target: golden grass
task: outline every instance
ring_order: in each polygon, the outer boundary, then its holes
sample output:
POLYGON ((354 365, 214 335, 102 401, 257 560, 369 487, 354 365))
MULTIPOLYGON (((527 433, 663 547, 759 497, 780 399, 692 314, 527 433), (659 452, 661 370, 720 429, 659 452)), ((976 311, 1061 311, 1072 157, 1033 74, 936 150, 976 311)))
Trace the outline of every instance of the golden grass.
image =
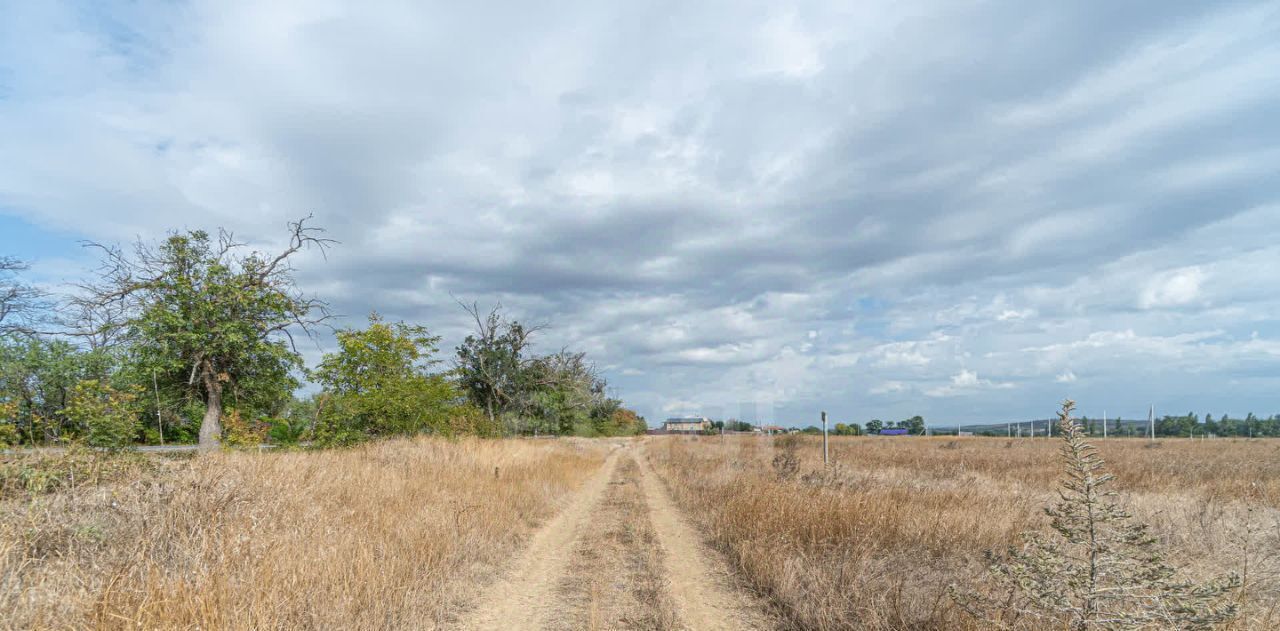
MULTIPOLYGON (((946 597, 946 585, 975 586, 986 581, 984 552, 1017 543, 1019 533, 1048 525, 1040 510, 1052 500, 1060 471, 1056 439, 838 438, 832 440, 833 469, 822 475, 820 438, 803 440, 799 447, 801 479, 781 482, 769 464, 775 452, 772 439, 754 437, 708 438, 672 437, 654 440, 649 450, 656 469, 680 504, 753 585, 768 596, 801 629, 950 629, 983 628, 959 612, 946 597)), ((1220 440, 1216 441, 1162 440, 1156 449, 1139 440, 1115 439, 1101 442, 1102 454, 1118 477, 1114 485, 1124 503, 1165 542, 1171 558, 1194 576, 1248 571, 1246 588, 1239 593, 1244 610, 1236 629, 1277 628, 1280 617, 1280 441, 1220 440)))
POLYGON ((349 450, 284 453, 223 453, 200 457, 130 481, 0 502, 0 625, 12 628, 284 628, 419 629, 446 625, 498 564, 515 551, 537 523, 553 513, 562 499, 601 465, 605 446, 584 441, 449 441, 422 439, 379 443, 349 450))

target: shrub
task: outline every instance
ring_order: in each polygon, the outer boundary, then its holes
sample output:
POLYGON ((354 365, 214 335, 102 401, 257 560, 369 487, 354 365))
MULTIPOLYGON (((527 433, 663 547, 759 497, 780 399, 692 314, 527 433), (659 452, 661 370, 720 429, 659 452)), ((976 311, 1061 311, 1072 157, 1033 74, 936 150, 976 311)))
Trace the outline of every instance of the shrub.
POLYGON ((137 435, 140 428, 138 395, 140 391, 136 388, 117 389, 110 384, 99 380, 83 380, 74 387, 66 409, 67 418, 84 428, 87 443, 91 446, 114 451, 123 449, 130 445, 137 435))
POLYGON ((267 421, 269 428, 267 435, 271 443, 278 445, 295 445, 301 442, 309 429, 309 423, 304 418, 274 418, 267 421))
POLYGON ((0 401, 0 448, 5 448, 19 444, 20 436, 14 419, 17 411, 17 404, 10 402, 4 402, 0 401))
POLYGON ((774 446, 777 452, 772 460, 771 464, 777 478, 782 481, 788 481, 795 478, 799 470, 799 459, 797 451, 800 442, 798 436, 788 434, 774 441, 774 446))
POLYGON ((7 421, 0 421, 0 448, 6 448, 17 445, 20 440, 20 435, 15 424, 7 421))
POLYGON ((356 434, 363 433, 365 438, 447 432, 448 410, 462 395, 444 373, 434 372, 439 360, 434 359, 440 337, 430 335, 424 327, 402 323, 388 323, 375 313, 369 316, 369 326, 365 329, 346 329, 336 333, 340 351, 325 355, 314 374, 315 379, 322 385, 328 402, 320 419, 324 426, 323 435, 344 444, 361 440, 356 434))
POLYGON ((267 423, 257 419, 246 419, 238 409, 231 409, 223 418, 225 437, 226 443, 230 446, 242 447, 247 446, 256 446, 264 442, 270 429, 267 423))
POLYGON ((87 485, 95 485, 122 480, 137 479, 158 470, 157 461, 139 453, 126 452, 106 454, 72 442, 64 451, 49 453, 39 451, 20 454, 0 461, 0 500, 18 497, 28 498, 87 485))
POLYGON ((1060 501, 1044 510, 1057 537, 1049 538, 1030 532, 1022 549, 1010 550, 1005 558, 995 559, 989 570, 1007 595, 998 599, 962 592, 951 586, 951 596, 963 610, 997 628, 1022 628, 1029 625, 1076 629, 1210 629, 1235 617, 1237 605, 1225 597, 1241 583, 1236 575, 1198 584, 1176 578, 1177 570, 1167 563, 1145 524, 1138 522, 1112 499, 1116 494, 1105 487, 1114 477, 1104 471, 1104 462, 1071 416, 1075 403, 1065 400, 1058 415, 1062 443, 1061 452, 1065 476, 1059 487, 1060 501))

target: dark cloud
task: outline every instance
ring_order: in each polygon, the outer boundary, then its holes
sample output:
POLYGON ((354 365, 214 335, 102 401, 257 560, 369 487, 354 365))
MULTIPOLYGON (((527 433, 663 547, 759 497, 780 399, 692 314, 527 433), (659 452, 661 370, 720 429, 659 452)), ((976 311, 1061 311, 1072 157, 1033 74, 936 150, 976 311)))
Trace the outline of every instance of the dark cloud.
POLYGON ((736 410, 749 401, 760 415, 808 415, 823 406, 848 418, 921 414, 943 421, 1039 415, 1065 393, 1120 413, 1160 396, 1175 407, 1266 408, 1275 385, 1265 374, 1280 361, 1273 295, 1257 288, 1280 268, 1278 192, 1280 13, 1272 3, 969 3, 641 4, 573 3, 557 6, 277 4, 198 2, 133 5, 118 12, 52 3, 12 7, 0 38, 0 209, 46 229, 109 240, 161 234, 166 228, 226 226, 267 244, 289 219, 312 211, 341 243, 325 260, 313 252, 300 266, 300 279, 355 320, 371 309, 429 323, 452 340, 466 325, 454 299, 502 302, 519 317, 554 323, 542 343, 589 350, 644 412, 736 410))

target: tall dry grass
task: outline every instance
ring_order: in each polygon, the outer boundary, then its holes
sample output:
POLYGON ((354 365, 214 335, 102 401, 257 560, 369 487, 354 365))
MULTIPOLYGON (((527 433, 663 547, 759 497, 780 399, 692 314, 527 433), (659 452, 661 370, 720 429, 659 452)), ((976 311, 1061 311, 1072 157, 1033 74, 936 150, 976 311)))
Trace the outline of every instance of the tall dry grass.
MULTIPOLYGON (((770 438, 666 437, 652 440, 647 451, 661 477, 681 505, 745 577, 802 629, 981 629, 983 625, 959 612, 945 594, 948 584, 981 585, 987 580, 984 552, 1018 544, 1021 532, 1048 527, 1041 509, 1052 501, 1061 472, 1057 440, 1023 439, 869 437, 832 439, 832 469, 822 469, 820 439, 802 439, 795 450, 800 462, 795 476, 777 471, 772 462, 786 463, 770 438)), ((1118 477, 1114 484, 1124 504, 1154 529, 1174 560, 1192 576, 1206 577, 1232 571, 1247 573, 1245 588, 1238 593, 1244 608, 1236 629, 1270 629, 1280 623, 1280 441, 1215 441, 1163 440, 1153 449, 1143 441, 1116 439, 1101 442, 1102 454, 1118 477)))
POLYGON ((379 443, 349 450, 271 454, 227 453, 204 456, 131 481, 0 502, 0 625, 11 628, 285 628, 422 629, 446 625, 496 566, 518 548, 533 526, 556 511, 558 502, 597 469, 603 460, 604 446, 583 441, 449 441, 424 439, 379 443))

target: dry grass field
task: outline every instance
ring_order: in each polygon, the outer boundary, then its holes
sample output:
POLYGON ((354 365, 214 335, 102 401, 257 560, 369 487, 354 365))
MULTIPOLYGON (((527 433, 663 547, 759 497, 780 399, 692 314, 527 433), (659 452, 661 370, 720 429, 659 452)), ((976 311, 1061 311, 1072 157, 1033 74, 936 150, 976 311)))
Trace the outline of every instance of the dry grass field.
MULTIPOLYGON (((726 629, 985 629, 953 605, 948 585, 981 592, 990 583, 984 553, 1019 543, 1021 533, 1048 528, 1042 508, 1053 501, 1061 472, 1057 440, 1032 439, 864 437, 832 439, 833 467, 822 468, 820 438, 665 437, 630 440, 398 440, 343 450, 272 453, 230 452, 180 459, 135 456, 98 462, 82 452, 64 458, 77 478, 21 478, 10 460, 0 507, 0 628, 293 629, 726 629)), ((1170 558, 1192 578, 1239 572, 1245 585, 1232 594, 1243 610, 1231 629, 1273 629, 1280 620, 1280 441, 1145 441, 1120 439, 1101 442, 1123 503, 1152 528, 1170 558)))
POLYGON ((608 445, 586 441, 449 441, 424 439, 386 442, 348 450, 270 454, 222 453, 142 469, 120 481, 0 501, 0 627, 10 628, 295 629, 299 628, 418 629, 448 626, 463 601, 525 542, 535 526, 556 512, 565 498, 601 467, 608 445))
MULTIPOLYGON (((770 600, 793 626, 806 629, 951 629, 984 628, 958 611, 946 594, 950 584, 979 589, 987 580, 983 552, 1017 543, 1021 532, 1048 529, 1041 509, 1055 499, 1055 485, 1061 476, 1057 440, 1033 439, 865 437, 832 439, 833 469, 822 474, 821 439, 805 437, 794 450, 799 468, 789 477, 774 466, 777 439, 749 437, 670 437, 652 441, 650 458, 675 500, 750 583, 770 600)), ((1280 441, 1218 441, 1162 440, 1154 449, 1141 440, 1101 440, 1102 454, 1118 477, 1113 487, 1136 516, 1149 523, 1169 554, 1191 576, 1207 577, 1231 571, 1244 574, 1245 586, 1236 593, 1243 610, 1233 629, 1275 629, 1280 623, 1280 441)))

